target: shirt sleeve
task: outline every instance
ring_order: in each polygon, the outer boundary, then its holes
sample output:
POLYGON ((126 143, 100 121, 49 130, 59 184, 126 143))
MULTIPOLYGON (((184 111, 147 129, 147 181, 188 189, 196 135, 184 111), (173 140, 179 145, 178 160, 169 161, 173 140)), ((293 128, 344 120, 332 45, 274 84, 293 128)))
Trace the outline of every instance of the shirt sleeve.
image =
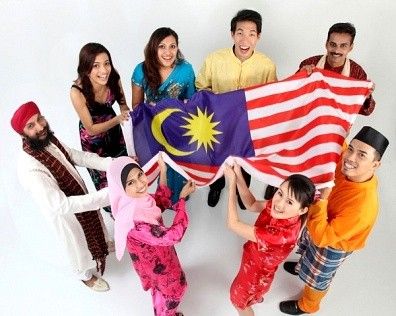
POLYGON ((101 157, 95 153, 77 150, 70 148, 62 143, 62 145, 68 153, 71 159, 75 165, 88 168, 102 171, 106 171, 112 160, 111 156, 105 158, 101 157))
POLYGON ((30 191, 38 206, 39 204, 45 212, 53 216, 63 215, 67 213, 78 213, 86 211, 96 210, 102 207, 110 205, 108 194, 108 188, 105 188, 98 191, 82 195, 71 196, 67 197, 59 187, 55 179, 45 171, 40 169, 32 169, 23 174, 21 181, 23 181, 25 188, 30 191))
POLYGON ((274 63, 272 63, 270 67, 266 81, 266 83, 275 82, 277 81, 276 67, 274 63))
POLYGON ((128 236, 147 244, 155 246, 171 246, 181 241, 182 237, 183 237, 188 225, 188 216, 185 210, 185 206, 184 199, 175 204, 176 212, 173 222, 172 226, 168 228, 163 225, 156 225, 145 223, 140 222, 136 224, 134 229, 129 232, 128 236))
POLYGON ((365 101, 359 111, 359 114, 367 116, 371 114, 374 110, 376 103, 371 94, 365 101))
POLYGON ((206 59, 197 76, 195 83, 197 90, 212 90, 212 75, 211 58, 209 55, 206 59))
POLYGON ((304 60, 300 63, 299 68, 297 71, 297 72, 301 70, 302 67, 309 65, 316 65, 318 61, 320 58, 320 56, 315 56, 308 58, 304 60))
POLYGON ((308 215, 307 228, 315 245, 319 247, 328 247, 339 248, 343 241, 347 241, 358 235, 363 231, 368 229, 368 223, 361 217, 357 214, 354 206, 348 208, 344 208, 342 214, 336 217, 332 220, 328 222, 327 212, 328 200, 320 200, 311 206, 308 215))
MULTIPOLYGON (((366 116, 370 115, 374 110, 376 103, 371 94, 364 102, 362 106, 359 111, 359 114, 366 116)), ((355 70, 354 77, 359 80, 367 80, 367 75, 363 68, 355 64, 355 70)))
POLYGON ((135 86, 143 87, 144 74, 143 69, 143 63, 139 63, 135 68, 132 75, 131 79, 131 83, 137 85, 135 86))
POLYGON ((153 197, 154 197, 157 206, 163 211, 166 209, 171 208, 172 203, 171 200, 171 196, 172 194, 170 188, 164 185, 158 185, 157 189, 153 197))
POLYGON ((185 99, 190 99, 195 92, 196 92, 195 83, 195 76, 194 71, 191 65, 189 63, 188 66, 187 78, 185 94, 185 99))

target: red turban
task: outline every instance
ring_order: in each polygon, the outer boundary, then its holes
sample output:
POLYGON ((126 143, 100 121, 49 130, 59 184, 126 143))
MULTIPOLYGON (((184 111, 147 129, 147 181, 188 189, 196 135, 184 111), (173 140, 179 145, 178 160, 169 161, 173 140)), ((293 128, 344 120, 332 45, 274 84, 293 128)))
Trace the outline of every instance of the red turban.
POLYGON ((29 101, 18 108, 11 119, 11 125, 12 127, 17 133, 22 134, 25 126, 27 122, 32 116, 36 114, 40 114, 40 110, 39 109, 35 103, 31 101, 29 101))

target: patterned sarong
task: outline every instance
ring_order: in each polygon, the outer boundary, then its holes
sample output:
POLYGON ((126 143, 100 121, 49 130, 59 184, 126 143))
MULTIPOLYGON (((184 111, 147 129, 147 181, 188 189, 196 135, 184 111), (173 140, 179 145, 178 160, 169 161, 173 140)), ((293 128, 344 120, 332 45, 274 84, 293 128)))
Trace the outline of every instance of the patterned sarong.
POLYGON ((307 228, 304 228, 298 243, 299 248, 297 252, 302 255, 296 267, 296 272, 298 272, 300 279, 304 281, 310 287, 320 291, 326 290, 330 285, 332 280, 335 275, 338 268, 346 258, 350 256, 353 252, 347 252, 329 247, 321 248, 314 245, 309 235, 307 228))

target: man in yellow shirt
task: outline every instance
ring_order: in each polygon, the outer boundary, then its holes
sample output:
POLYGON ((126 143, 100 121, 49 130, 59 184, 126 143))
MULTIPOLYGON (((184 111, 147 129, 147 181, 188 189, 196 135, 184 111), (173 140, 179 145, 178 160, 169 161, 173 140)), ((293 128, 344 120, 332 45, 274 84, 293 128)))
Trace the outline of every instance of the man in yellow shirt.
MULTIPOLYGON (((261 35, 262 20, 261 16, 258 12, 251 10, 241 10, 237 14, 231 21, 231 35, 234 44, 232 48, 227 48, 218 50, 208 55, 196 79, 196 87, 199 91, 203 89, 212 91, 215 93, 222 93, 240 89, 277 80, 275 64, 265 55, 255 50, 256 45, 261 35)), ((211 185, 208 200, 208 205, 212 207, 216 206, 219 200, 221 191, 225 185, 224 176, 211 185)), ((251 176, 244 172, 245 179, 249 185, 251 176)), ((244 208, 243 203, 238 199, 240 206, 244 208)))
POLYGON ((297 315, 319 311, 320 302, 325 295, 337 270, 344 260, 355 251, 363 248, 370 232, 373 227, 377 217, 379 207, 377 187, 379 183, 374 171, 381 165, 380 160, 390 142, 383 135, 371 127, 364 126, 352 140, 347 149, 343 152, 341 160, 337 167, 335 178, 335 185, 332 190, 328 188, 322 190, 321 199, 310 208, 306 227, 303 232, 300 240, 298 253, 302 255, 299 262, 285 262, 284 266, 285 270, 292 274, 297 275, 305 282, 303 293, 299 300, 284 301, 280 303, 280 310, 286 314, 297 315))

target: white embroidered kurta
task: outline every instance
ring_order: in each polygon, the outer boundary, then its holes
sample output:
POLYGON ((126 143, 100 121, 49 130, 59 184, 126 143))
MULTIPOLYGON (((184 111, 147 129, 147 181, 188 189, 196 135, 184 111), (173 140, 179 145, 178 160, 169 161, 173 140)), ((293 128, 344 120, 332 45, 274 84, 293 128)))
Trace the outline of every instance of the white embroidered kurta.
MULTIPOLYGON (((18 161, 18 177, 23 187, 32 193, 32 197, 40 208, 46 219, 55 230, 61 242, 65 245, 65 249, 71 262, 73 272, 80 274, 91 269, 96 267, 96 263, 92 258, 81 226, 74 214, 75 213, 99 209, 99 208, 110 205, 107 187, 96 192, 88 193, 84 195, 72 196, 67 197, 59 187, 57 182, 49 170, 40 162, 25 152, 22 152, 18 161)), ((112 160, 111 158, 102 158, 97 155, 92 153, 74 150, 62 144, 76 166, 85 167, 105 171, 112 160)), ((87 193, 87 190, 82 178, 77 171, 67 160, 61 151, 55 145, 51 144, 45 149, 59 160, 82 186, 87 193)), ((106 240, 107 238, 107 232, 105 231, 106 240)))

